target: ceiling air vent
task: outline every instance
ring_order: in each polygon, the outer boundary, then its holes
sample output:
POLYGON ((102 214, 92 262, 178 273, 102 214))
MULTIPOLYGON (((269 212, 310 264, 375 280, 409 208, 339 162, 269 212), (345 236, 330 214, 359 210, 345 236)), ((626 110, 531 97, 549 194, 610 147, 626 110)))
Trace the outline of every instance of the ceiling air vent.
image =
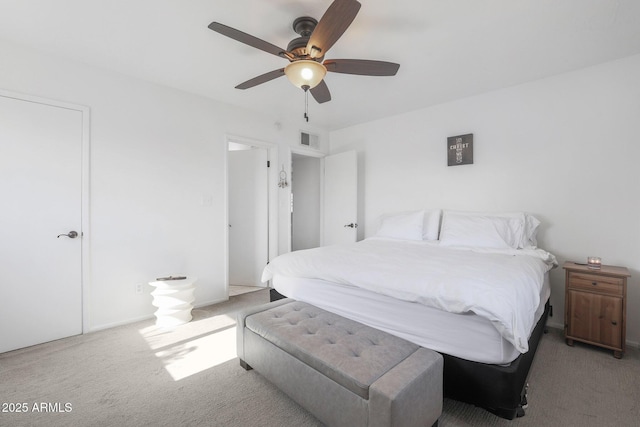
POLYGON ((315 149, 319 149, 319 137, 316 135, 311 134, 304 132, 301 131, 300 136, 300 145, 315 149))

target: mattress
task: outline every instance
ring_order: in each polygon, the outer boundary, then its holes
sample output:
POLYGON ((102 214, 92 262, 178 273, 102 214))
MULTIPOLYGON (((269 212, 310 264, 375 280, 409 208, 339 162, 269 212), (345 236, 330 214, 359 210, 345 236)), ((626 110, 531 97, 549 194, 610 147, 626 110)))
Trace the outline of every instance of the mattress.
POLYGON ((270 262, 264 269, 262 280, 266 281, 278 276, 314 279, 358 288, 399 300, 462 315, 473 313, 489 320, 497 331, 521 353, 528 352, 528 339, 536 321, 535 313, 544 302, 540 299, 546 274, 557 265, 552 255, 540 249, 506 249, 474 247, 448 247, 435 242, 416 242, 376 238, 369 238, 356 243, 328 246, 282 254, 270 262))
MULTIPOLYGON (((509 364, 521 354, 510 342, 503 338, 491 321, 472 312, 460 313, 452 313, 418 303, 398 299, 357 287, 318 279, 304 278, 275 275, 272 280, 272 286, 282 295, 314 305, 318 307, 408 340, 426 348, 473 362, 502 365, 509 364)), ((540 293, 540 304, 536 311, 534 326, 540 318, 550 294, 549 276, 547 272, 540 293)))

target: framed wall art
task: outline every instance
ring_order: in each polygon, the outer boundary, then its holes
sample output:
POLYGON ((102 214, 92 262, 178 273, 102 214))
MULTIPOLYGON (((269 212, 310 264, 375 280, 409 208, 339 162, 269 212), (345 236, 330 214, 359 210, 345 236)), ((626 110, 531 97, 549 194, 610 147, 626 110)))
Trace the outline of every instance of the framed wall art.
POLYGON ((466 135, 453 136, 447 138, 448 166, 452 166, 468 164, 473 164, 473 134, 464 134, 466 135))

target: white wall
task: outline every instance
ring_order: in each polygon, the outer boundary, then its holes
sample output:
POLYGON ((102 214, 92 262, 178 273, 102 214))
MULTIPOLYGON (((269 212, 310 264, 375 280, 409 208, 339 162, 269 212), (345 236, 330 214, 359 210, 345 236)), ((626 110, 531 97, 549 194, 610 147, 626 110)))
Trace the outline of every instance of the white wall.
MULTIPOLYGON (((225 166, 226 135, 230 134, 280 144, 282 157, 277 163, 290 164, 287 144, 296 144, 301 126, 239 109, 204 98, 55 57, 0 40, 3 64, 0 68, 0 88, 11 91, 87 106, 91 108, 90 259, 89 331, 151 316, 153 312, 148 281, 167 274, 189 274, 197 277, 196 304, 201 305, 226 299, 225 262, 226 243, 225 166), (134 290, 137 283, 145 283, 145 294, 137 295, 134 290), (212 205, 202 204, 203 198, 213 200, 212 205)), ((288 249, 288 216, 280 215, 278 242, 288 249)), ((288 194, 280 191, 280 206, 287 207, 288 194)))
MULTIPOLYGON (((361 237, 373 234, 377 218, 384 212, 428 208, 498 211, 522 210, 532 213, 543 222, 539 236, 539 246, 557 255, 560 265, 566 260, 584 261, 588 255, 600 256, 605 264, 627 266, 632 274, 628 287, 627 324, 627 340, 637 344, 640 340, 640 195, 637 167, 640 160, 640 144, 637 140, 640 112, 640 55, 554 77, 332 132, 330 136, 331 153, 354 149, 359 151, 360 211, 361 237), (447 167, 446 137, 474 133, 474 165, 447 167)), ((548 322, 562 328, 564 307, 564 270, 558 268, 551 273, 554 317, 548 322)))

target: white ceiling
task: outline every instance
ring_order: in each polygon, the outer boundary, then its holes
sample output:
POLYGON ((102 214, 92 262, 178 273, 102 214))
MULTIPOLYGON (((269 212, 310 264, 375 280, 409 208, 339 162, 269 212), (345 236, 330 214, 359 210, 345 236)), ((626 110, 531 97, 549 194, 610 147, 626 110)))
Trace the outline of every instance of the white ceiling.
MULTIPOLYGON (((325 78, 334 99, 321 105, 309 98, 310 124, 331 130, 549 76, 640 53, 640 0, 361 0, 362 7, 353 24, 327 54, 326 58, 373 59, 402 64, 396 77, 367 77, 331 73, 325 78)), ((320 19, 332 0, 0 0, 0 38, 46 51, 68 58, 272 115, 276 120, 301 119, 304 111, 304 94, 283 77, 245 91, 234 89, 238 83, 288 64, 285 60, 229 39, 208 29, 209 22, 218 21, 284 48, 296 35, 291 27, 294 18, 307 15, 320 19)))

